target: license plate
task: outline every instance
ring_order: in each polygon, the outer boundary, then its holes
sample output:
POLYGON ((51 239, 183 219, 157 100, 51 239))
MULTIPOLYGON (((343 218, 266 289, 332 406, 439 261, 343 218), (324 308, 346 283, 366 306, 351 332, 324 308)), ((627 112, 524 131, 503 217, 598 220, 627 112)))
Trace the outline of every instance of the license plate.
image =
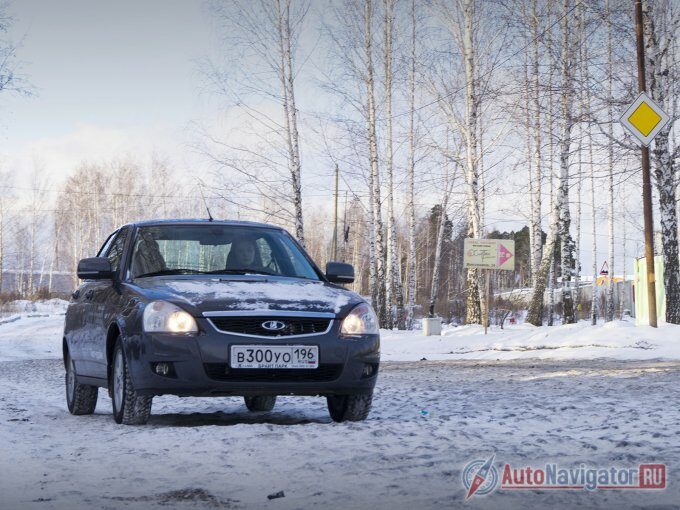
POLYGON ((230 367, 237 369, 313 369, 318 368, 318 346, 289 345, 281 346, 251 345, 231 345, 230 367))

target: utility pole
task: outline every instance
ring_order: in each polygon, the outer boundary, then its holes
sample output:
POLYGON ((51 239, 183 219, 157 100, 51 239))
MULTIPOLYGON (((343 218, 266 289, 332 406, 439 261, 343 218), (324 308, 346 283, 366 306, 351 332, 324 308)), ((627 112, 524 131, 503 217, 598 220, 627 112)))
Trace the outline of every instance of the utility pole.
POLYGON ((337 262, 338 230, 338 205, 339 183, 339 168, 336 163, 335 172, 335 184, 334 207, 334 227, 332 249, 332 260, 337 262))
MULTIPOLYGON (((657 314, 655 282, 653 235, 653 219, 649 148, 643 144, 641 148, 641 153, 643 192, 644 233, 645 243, 645 253, 647 276, 647 285, 649 320, 649 325, 657 328, 657 314)), ((641 0, 634 0, 637 48, 638 82, 640 92, 646 92, 646 79, 644 45, 643 13, 641 0)))

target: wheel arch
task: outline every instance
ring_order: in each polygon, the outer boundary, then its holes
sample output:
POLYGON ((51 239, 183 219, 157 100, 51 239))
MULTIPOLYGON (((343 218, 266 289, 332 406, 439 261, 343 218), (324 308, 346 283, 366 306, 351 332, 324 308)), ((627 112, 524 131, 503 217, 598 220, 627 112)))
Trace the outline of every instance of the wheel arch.
POLYGON ((117 339, 122 336, 122 330, 120 326, 117 321, 113 321, 109 326, 107 331, 106 346, 107 377, 108 380, 110 380, 111 370, 113 359, 113 353, 117 339))
POLYGON ((67 342, 66 336, 63 337, 62 346, 62 354, 64 366, 65 369, 67 369, 67 356, 69 355, 70 349, 68 345, 68 340, 67 342))

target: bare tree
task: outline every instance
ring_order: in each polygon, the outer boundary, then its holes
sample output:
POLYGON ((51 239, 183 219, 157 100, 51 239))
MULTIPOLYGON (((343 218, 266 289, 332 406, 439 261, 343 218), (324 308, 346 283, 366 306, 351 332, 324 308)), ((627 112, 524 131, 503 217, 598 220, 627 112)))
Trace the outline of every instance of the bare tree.
POLYGON ((220 195, 225 201, 269 218, 292 224, 297 238, 304 244, 304 231, 299 124, 295 82, 297 75, 295 64, 295 51, 298 38, 310 4, 304 0, 248 1, 225 2, 215 0, 212 4, 213 14, 222 36, 222 51, 228 55, 255 55, 269 72, 255 74, 240 72, 226 59, 226 64, 207 62, 204 72, 214 90, 226 97, 231 108, 237 110, 244 124, 239 127, 237 139, 248 138, 245 142, 232 142, 229 137, 212 136, 207 129, 202 134, 205 140, 201 151, 222 171, 234 171, 243 178, 242 182, 234 183, 233 175, 225 179, 224 190, 220 195), (283 122, 275 120, 267 107, 255 107, 252 97, 280 106, 283 122), (249 125, 253 130, 247 134, 244 125, 249 125))
MULTIPOLYGON (((664 263, 664 284, 666 296, 666 322, 680 324, 680 263, 679 256, 677 202, 678 175, 677 162, 680 158, 680 144, 671 145, 674 140, 670 133, 675 122, 671 122, 659 132, 654 141, 653 153, 654 159, 654 172, 659 200, 664 263)), ((677 68, 678 31, 680 27, 680 9, 675 1, 669 0, 661 0, 652 4, 647 1, 643 1, 648 81, 650 94, 670 115, 672 119, 676 119, 680 113, 677 103, 677 98, 680 93, 680 75, 677 68)))
POLYGON ((408 279, 408 301, 406 309, 406 327, 412 330, 415 300, 416 260, 416 224, 415 201, 415 153, 416 149, 415 136, 415 97, 416 75, 416 47, 417 37, 416 0, 411 0, 411 34, 408 99, 409 103, 409 123, 408 140, 409 144, 408 167, 408 211, 409 225, 408 279))
POLYGON ((366 67, 364 76, 366 91, 366 121, 370 168, 369 179, 370 206, 372 217, 372 227, 374 248, 371 253, 372 261, 371 295, 381 325, 389 324, 387 303, 385 296, 386 289, 385 272, 385 247, 381 209, 381 192, 378 149, 376 129, 376 106, 375 102, 372 28, 374 12, 372 0, 364 0, 364 46, 366 67))

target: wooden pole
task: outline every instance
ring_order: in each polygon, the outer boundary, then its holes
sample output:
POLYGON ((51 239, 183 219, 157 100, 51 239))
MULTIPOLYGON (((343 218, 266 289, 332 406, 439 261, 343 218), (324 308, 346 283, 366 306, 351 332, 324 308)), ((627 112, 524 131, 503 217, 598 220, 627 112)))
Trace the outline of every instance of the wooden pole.
MULTIPOLYGON (((642 178, 643 184, 642 194, 643 202, 644 226, 645 250, 649 320, 649 325, 657 328, 657 309, 655 283, 653 232, 653 221, 652 194, 650 172, 650 161, 649 148, 643 145, 641 149, 642 178)), ((646 92, 646 74, 645 65, 644 42, 643 14, 641 0, 635 0, 635 15, 637 50, 638 78, 639 92, 646 92)))

